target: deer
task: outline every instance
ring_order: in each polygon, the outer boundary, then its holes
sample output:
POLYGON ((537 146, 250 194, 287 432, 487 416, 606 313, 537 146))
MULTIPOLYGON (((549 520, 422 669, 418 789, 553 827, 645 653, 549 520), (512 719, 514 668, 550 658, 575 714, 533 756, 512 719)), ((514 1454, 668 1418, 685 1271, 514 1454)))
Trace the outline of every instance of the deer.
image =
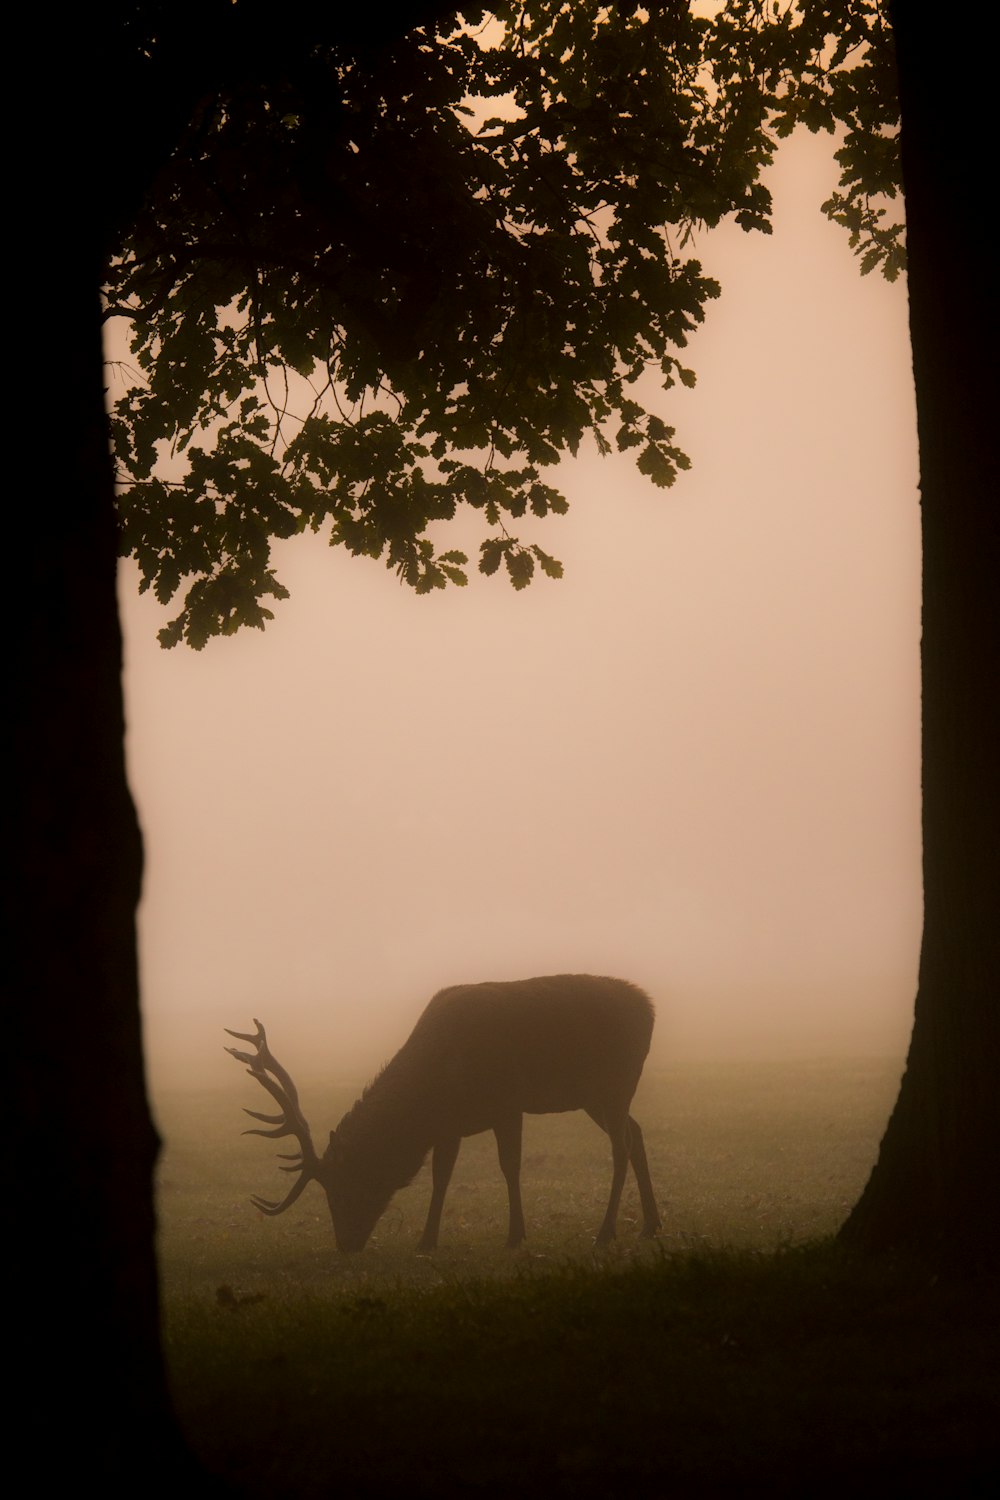
POLYGON ((650 1046, 654 1017, 653 1003, 639 987, 620 979, 576 974, 458 985, 441 990, 429 1002, 404 1045, 382 1069, 332 1132, 322 1157, 316 1151, 291 1077, 270 1052, 264 1027, 255 1017, 253 1033, 226 1032, 255 1049, 225 1048, 278 1103, 279 1114, 243 1111, 262 1125, 243 1132, 273 1139, 294 1137, 299 1150, 280 1157, 297 1176, 284 1199, 275 1202, 253 1195, 251 1201, 263 1214, 275 1216, 291 1208, 312 1180, 326 1193, 338 1251, 361 1252, 395 1192, 409 1184, 431 1152, 431 1199, 418 1252, 437 1249, 444 1201, 463 1138, 492 1130, 509 1197, 508 1249, 517 1249, 526 1237, 520 1185, 523 1115, 584 1110, 611 1139, 612 1179, 607 1209, 596 1235, 596 1246, 605 1246, 615 1239, 618 1209, 630 1162, 635 1176, 642 1209, 642 1237, 653 1237, 661 1226, 641 1130, 628 1111, 650 1046))

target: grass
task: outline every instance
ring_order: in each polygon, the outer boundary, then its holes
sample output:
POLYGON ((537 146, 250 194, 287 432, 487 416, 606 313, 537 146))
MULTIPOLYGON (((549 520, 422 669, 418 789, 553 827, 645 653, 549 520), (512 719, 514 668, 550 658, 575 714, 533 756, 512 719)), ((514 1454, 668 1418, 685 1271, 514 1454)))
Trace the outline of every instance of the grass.
MULTIPOLYGON (((638 1103, 666 1228, 656 1245, 636 1240, 637 1203, 627 1200, 617 1246, 597 1259, 591 1247, 610 1176, 606 1142, 584 1116, 527 1121, 524 1184, 530 1239, 519 1253, 504 1252, 505 1199, 490 1137, 465 1142, 445 1215, 442 1249, 429 1257, 414 1252, 429 1188, 422 1179, 396 1198, 362 1256, 338 1257, 319 1190, 276 1221, 248 1207, 245 1194, 272 1188, 271 1144, 239 1139, 235 1109, 251 1095, 209 1094, 161 1100, 160 1116, 169 1140, 160 1186, 166 1343, 178 1409, 193 1446, 238 1495, 308 1497, 328 1495, 721 1495, 765 1488, 770 1495, 985 1495, 996 1458, 1000 1405, 996 1291, 935 1285, 903 1267, 854 1267, 820 1238, 834 1231, 868 1174, 899 1070, 873 1063, 681 1068, 646 1080, 638 1103)), ((333 1123, 352 1094, 332 1088, 304 1101, 310 1119, 333 1123)))

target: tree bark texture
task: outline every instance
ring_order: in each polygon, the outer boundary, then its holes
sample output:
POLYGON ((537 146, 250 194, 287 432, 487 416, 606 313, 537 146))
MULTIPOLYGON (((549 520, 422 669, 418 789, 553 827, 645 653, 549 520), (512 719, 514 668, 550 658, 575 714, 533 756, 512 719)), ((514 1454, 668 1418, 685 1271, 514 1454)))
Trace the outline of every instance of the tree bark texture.
POLYGON ((986 176, 981 175, 987 141, 985 100, 990 97, 983 58, 971 54, 965 29, 933 8, 900 3, 893 8, 901 92, 903 167, 908 233, 910 321, 918 421, 923 549, 922 679, 924 924, 913 1034, 900 1093, 866 1190, 841 1232, 845 1242, 863 1249, 904 1251, 967 1271, 994 1266, 1000 1219, 1000 1076, 997 767, 997 603, 1000 593, 995 471, 995 385, 989 348, 995 277, 988 260, 986 176))

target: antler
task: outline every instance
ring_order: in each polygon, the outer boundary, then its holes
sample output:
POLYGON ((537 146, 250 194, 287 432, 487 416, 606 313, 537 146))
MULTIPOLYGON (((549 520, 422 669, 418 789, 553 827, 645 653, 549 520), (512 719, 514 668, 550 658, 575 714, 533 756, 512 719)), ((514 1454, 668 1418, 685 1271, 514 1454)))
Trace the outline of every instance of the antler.
POLYGON ((273 1216, 281 1213, 296 1201, 309 1181, 317 1177, 319 1163, 312 1143, 310 1130, 299 1105, 297 1091, 291 1078, 269 1051, 264 1026, 254 1017, 255 1033, 247 1034, 225 1029, 228 1035, 253 1044, 256 1053, 244 1052, 232 1047, 224 1048, 238 1061, 247 1065, 248 1072, 273 1096, 282 1111, 276 1115, 245 1109, 245 1113, 273 1128, 250 1128, 242 1132, 273 1139, 294 1136, 299 1143, 299 1152, 290 1154, 279 1153, 279 1159, 293 1163, 280 1170, 301 1173, 283 1201, 275 1202, 253 1195, 250 1199, 261 1212, 273 1216))

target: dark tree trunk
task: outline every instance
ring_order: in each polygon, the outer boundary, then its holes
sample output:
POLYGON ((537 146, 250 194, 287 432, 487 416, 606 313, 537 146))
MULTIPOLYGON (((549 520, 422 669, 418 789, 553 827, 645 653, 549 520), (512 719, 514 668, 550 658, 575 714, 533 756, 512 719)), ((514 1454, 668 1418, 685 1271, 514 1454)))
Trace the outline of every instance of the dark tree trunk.
POLYGON ((933 7, 896 4, 894 11, 902 111, 903 169, 908 229, 910 320, 919 435, 923 537, 922 681, 924 926, 913 1034, 901 1089, 870 1182, 840 1234, 847 1243, 865 1250, 894 1249, 972 1271, 995 1264, 1000 1223, 1000 915, 998 911, 996 785, 1000 754, 996 731, 998 562, 995 463, 995 383, 990 362, 995 275, 989 263, 985 212, 993 170, 981 175, 987 141, 985 103, 991 89, 965 28, 933 7))
POLYGON ((17 1242, 17 1272, 7 1286, 26 1339, 17 1372, 30 1417, 43 1427, 31 1464, 87 1471, 92 1483, 134 1485, 138 1466, 154 1465, 150 1483, 178 1476, 183 1459, 170 1417, 159 1353, 158 1301, 153 1237, 152 1176, 157 1144, 144 1093, 134 920, 141 875, 141 843, 125 777, 120 637, 115 592, 116 538, 102 378, 98 253, 78 220, 76 252, 56 267, 46 292, 60 385, 68 394, 41 466, 48 474, 42 523, 25 534, 27 590, 20 634, 24 675, 16 711, 16 782, 21 829, 16 914, 15 1112, 25 1140, 5 1189, 25 1205, 17 1242))
MULTIPOLYGON (((198 101, 221 80, 275 64, 275 46, 299 46, 316 19, 312 7, 293 6, 276 33, 272 6, 204 0, 130 6, 107 0, 59 17, 37 12, 43 31, 23 52, 41 61, 37 85, 48 138, 11 197, 19 209, 20 256, 11 283, 13 310, 28 312, 20 345, 37 352, 23 376, 29 412, 39 418, 32 443, 21 420, 13 436, 27 462, 8 504, 31 519, 11 560, 17 571, 14 690, 9 699, 16 823, 10 847, 12 982, 5 1020, 13 1088, 7 1102, 20 1138, 4 1185, 18 1211, 8 1297, 6 1366, 23 1409, 11 1431, 41 1487, 84 1486, 112 1495, 203 1493, 209 1485, 185 1452, 173 1419, 163 1369, 154 1240, 153 1175, 158 1145, 146 1098, 139 1009, 135 919, 142 868, 141 841, 125 773, 114 493, 104 398, 99 291, 108 254, 198 101)), ((409 24, 443 13, 448 7, 412 0, 387 16, 376 6, 345 21, 335 8, 326 17, 354 46, 384 47, 409 24)))
POLYGON ((74 11, 35 43, 49 146, 35 156, 20 204, 24 252, 14 299, 29 308, 27 397, 38 425, 17 504, 32 515, 17 557, 25 591, 16 626, 20 676, 13 718, 17 809, 13 1039, 14 1109, 23 1140, 4 1189, 24 1205, 15 1242, 16 1273, 6 1284, 20 1350, 6 1361, 26 1408, 18 1439, 43 1489, 76 1480, 109 1494, 164 1493, 191 1471, 171 1414, 161 1357, 152 1188, 158 1142, 146 1101, 139 1015, 135 918, 142 868, 141 840, 125 774, 121 644, 116 595, 117 538, 103 376, 99 289, 119 210, 143 189, 116 172, 115 134, 129 126, 115 116, 114 94, 129 96, 128 79, 108 69, 108 55, 124 33, 126 7, 103 6, 74 11))

